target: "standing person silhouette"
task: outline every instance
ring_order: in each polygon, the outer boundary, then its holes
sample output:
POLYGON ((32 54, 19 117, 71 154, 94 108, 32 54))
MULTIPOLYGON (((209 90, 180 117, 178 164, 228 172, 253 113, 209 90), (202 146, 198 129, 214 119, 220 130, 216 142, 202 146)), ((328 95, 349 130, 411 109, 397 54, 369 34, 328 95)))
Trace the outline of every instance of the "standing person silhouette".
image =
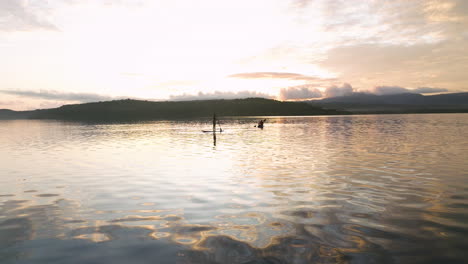
POLYGON ((213 119, 213 132, 217 131, 216 130, 216 115, 214 112, 213 119))

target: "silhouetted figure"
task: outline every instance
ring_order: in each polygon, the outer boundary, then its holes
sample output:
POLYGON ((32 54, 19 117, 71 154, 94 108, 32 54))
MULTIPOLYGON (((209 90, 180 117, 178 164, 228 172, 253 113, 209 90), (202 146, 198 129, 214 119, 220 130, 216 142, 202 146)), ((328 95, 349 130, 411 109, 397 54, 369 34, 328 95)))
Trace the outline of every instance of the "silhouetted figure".
MULTIPOLYGON (((216 146, 216 122, 217 122, 216 118, 216 114, 214 112, 213 119, 213 145, 216 146)), ((219 120, 218 123, 219 125, 219 120)), ((220 131, 221 133, 221 128, 220 131)))
POLYGON ((214 112, 213 119, 213 133, 217 132, 216 131, 216 115, 214 112))
POLYGON ((220 124, 219 120, 216 119, 216 115, 214 112, 213 121, 213 133, 217 132, 216 131, 216 122, 220 128, 219 131, 219 132, 223 132, 223 131, 220 124))
POLYGON ((264 122, 266 122, 266 119, 262 120, 261 119, 258 123, 257 127, 263 129, 264 126, 264 122))

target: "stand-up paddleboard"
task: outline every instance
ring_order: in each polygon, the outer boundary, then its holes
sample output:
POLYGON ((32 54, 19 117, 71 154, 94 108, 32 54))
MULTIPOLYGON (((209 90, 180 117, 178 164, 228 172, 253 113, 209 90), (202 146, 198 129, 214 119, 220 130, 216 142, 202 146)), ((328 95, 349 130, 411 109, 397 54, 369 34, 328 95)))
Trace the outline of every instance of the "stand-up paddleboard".
POLYGON ((223 130, 220 125, 219 120, 216 119, 216 114, 214 114, 213 117, 213 129, 211 130, 202 130, 203 133, 214 133, 219 132, 219 133, 223 132, 223 130), (216 130, 216 123, 218 123, 219 129, 219 131, 216 130))

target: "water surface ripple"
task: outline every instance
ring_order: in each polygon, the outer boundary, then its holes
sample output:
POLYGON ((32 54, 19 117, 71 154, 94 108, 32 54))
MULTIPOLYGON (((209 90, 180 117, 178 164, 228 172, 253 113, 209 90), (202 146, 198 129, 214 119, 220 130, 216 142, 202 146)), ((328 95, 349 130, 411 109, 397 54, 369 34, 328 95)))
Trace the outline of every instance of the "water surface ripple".
POLYGON ((221 121, 224 132, 215 136, 200 131, 210 127, 209 120, 165 121, 134 123, 95 124, 51 121, 0 121, 0 263, 466 263, 468 248, 468 124, 468 114, 429 114, 425 115, 387 115, 300 117, 268 117, 263 131, 253 127, 257 118, 226 118, 221 121))

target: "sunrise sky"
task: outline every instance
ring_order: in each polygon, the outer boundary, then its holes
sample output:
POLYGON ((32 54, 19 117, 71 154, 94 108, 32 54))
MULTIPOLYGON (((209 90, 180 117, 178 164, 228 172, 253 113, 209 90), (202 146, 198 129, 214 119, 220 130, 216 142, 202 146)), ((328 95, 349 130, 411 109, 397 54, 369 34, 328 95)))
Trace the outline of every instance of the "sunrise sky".
POLYGON ((0 107, 17 110, 56 107, 64 104, 127 98, 155 100, 180 100, 200 98, 231 98, 259 96, 287 100, 322 98, 362 91, 383 94, 403 92, 432 93, 468 91, 468 0, 371 0, 367 1, 323 0, 198 0, 0 0, 0 107))

